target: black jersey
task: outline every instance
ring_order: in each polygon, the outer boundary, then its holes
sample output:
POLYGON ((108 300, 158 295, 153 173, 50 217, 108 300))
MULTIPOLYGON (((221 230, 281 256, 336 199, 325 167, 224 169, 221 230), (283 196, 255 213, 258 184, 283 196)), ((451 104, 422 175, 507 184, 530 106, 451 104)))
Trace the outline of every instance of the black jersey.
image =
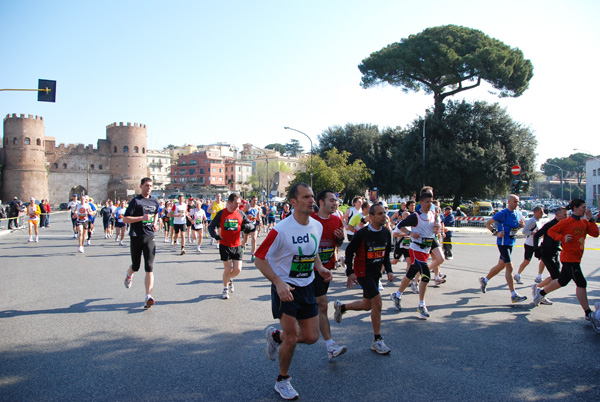
POLYGON ((129 216, 138 217, 147 214, 149 215, 149 220, 132 223, 130 225, 130 236, 135 237, 154 236, 154 229, 153 225, 155 220, 155 217, 158 212, 159 206, 159 202, 153 198, 145 198, 141 195, 139 195, 130 201, 124 216, 129 216))
POLYGON ((364 277, 367 271, 374 274, 380 274, 382 265, 385 268, 386 272, 391 273, 392 269, 390 261, 391 243, 391 233, 385 226, 379 231, 374 231, 369 224, 355 233, 352 240, 346 249, 346 275, 348 276, 355 272, 357 277, 364 277))

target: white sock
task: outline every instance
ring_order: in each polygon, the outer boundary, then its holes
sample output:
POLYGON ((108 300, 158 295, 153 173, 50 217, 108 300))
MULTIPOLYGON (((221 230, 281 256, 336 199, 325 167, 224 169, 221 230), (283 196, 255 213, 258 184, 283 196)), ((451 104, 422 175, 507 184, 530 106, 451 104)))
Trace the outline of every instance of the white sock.
POLYGON ((421 307, 425 306, 425 302, 423 301, 419 301, 419 307, 421 307))
POLYGON ((327 348, 331 347, 331 346, 336 343, 332 340, 334 339, 328 339, 330 340, 326 340, 326 344, 327 348))
POLYGON ((537 276, 537 279, 541 279, 542 277, 541 273, 540 275, 539 273, 537 276))
POLYGON ((512 297, 515 297, 517 295, 516 291, 512 291, 511 294, 512 297))

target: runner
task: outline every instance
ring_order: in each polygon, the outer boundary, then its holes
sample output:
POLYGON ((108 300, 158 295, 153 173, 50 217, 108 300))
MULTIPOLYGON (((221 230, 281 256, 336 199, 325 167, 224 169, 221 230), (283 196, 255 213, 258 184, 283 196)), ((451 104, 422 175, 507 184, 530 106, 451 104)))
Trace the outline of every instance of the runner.
POLYGON ((322 224, 309 217, 313 211, 314 197, 311 187, 304 183, 297 183, 290 188, 288 196, 293 208, 293 214, 277 224, 257 250, 255 264, 260 271, 272 284, 271 288, 272 312, 274 318, 280 320, 282 330, 277 330, 271 326, 266 329, 267 346, 266 353, 268 358, 274 361, 279 352, 279 373, 274 388, 284 400, 298 399, 298 394, 292 386, 289 370, 297 343, 313 344, 319 340, 319 328, 318 307, 312 284, 314 277, 313 267, 321 274, 326 281, 330 281, 332 276, 330 271, 324 268, 318 256, 317 251, 322 231, 322 224))
POLYGON ((116 230, 115 241, 119 240, 119 245, 123 247, 123 241, 126 229, 126 223, 124 223, 123 219, 125 211, 126 211, 125 200, 121 200, 119 206, 115 210, 113 214, 115 221, 115 226, 116 230))
POLYGON ((481 277, 479 281, 482 293, 485 293, 488 281, 504 269, 506 281, 511 292, 511 299, 512 303, 517 303, 525 301, 528 297, 518 295, 515 289, 512 275, 513 269, 511 258, 512 249, 516 241, 516 236, 519 229, 524 227, 524 222, 518 219, 515 211, 519 203, 519 197, 513 194, 508 197, 507 202, 507 208, 498 212, 491 218, 485 222, 486 228, 492 232, 492 235, 497 237, 497 246, 500 253, 500 257, 496 266, 491 269, 486 277, 481 277), (493 229, 493 224, 498 222, 497 229, 493 229))
POLYGON ((212 238, 218 240, 218 244, 221 260, 224 266, 223 277, 223 287, 222 299, 229 299, 230 293, 234 292, 233 278, 237 277, 241 273, 243 250, 240 237, 240 231, 249 232, 255 229, 255 225, 249 220, 243 212, 239 210, 240 196, 236 193, 230 193, 227 204, 225 208, 217 212, 212 220, 208 230, 212 238), (215 230, 220 228, 219 233, 215 230))
POLYGON ((246 215, 249 220, 255 225, 255 229, 248 233, 244 232, 242 244, 246 245, 249 236, 251 239, 251 262, 254 262, 255 258, 254 254, 256 250, 257 244, 257 235, 260 230, 259 225, 261 221, 260 216, 260 209, 257 204, 257 196, 252 196, 249 204, 246 204, 243 211, 246 215))
MULTIPOLYGON (((550 284, 551 280, 558 279, 560 272, 560 264, 559 260, 560 242, 555 240, 547 234, 548 230, 567 217, 567 210, 563 207, 559 207, 555 212, 555 218, 547 223, 533 235, 533 240, 534 254, 539 257, 548 271, 550 276, 543 280, 541 278, 541 274, 538 274, 532 286, 532 292, 534 299, 536 294, 536 288, 543 288, 550 284), (539 238, 543 236, 542 246, 538 248, 539 238)), ((548 298, 544 297, 539 304, 548 305, 554 304, 548 298)))
POLYGON ((432 249, 433 240, 435 235, 440 233, 441 229, 441 225, 436 221, 436 215, 433 209, 433 194, 426 192, 420 195, 419 200, 420 207, 417 211, 398 223, 397 228, 401 229, 407 226, 412 227, 410 238, 411 240, 409 248, 410 258, 412 263, 407 273, 403 279, 397 291, 391 294, 391 298, 397 310, 401 312, 401 300, 403 292, 409 285, 416 275, 420 274, 421 279, 418 286, 419 294, 419 304, 417 311, 421 319, 426 319, 430 317, 425 301, 425 296, 431 277, 431 272, 427 262, 429 254, 432 249))
POLYGON ((186 225, 186 230, 188 242, 189 244, 193 244, 195 240, 195 234, 196 234, 194 230, 192 230, 192 223, 193 223, 190 216, 190 213, 195 207, 194 199, 190 197, 187 201, 186 225))
POLYGON ((381 318, 382 300, 378 289, 383 265, 387 273, 388 281, 393 281, 394 277, 390 261, 391 243, 391 234, 385 226, 387 215, 384 208, 381 204, 374 204, 369 208, 370 224, 355 233, 352 240, 346 249, 346 262, 347 288, 352 288, 355 284, 359 283, 363 291, 363 296, 362 300, 343 305, 338 299, 334 303, 334 318, 337 323, 341 322, 342 316, 347 310, 364 311, 371 311, 371 320, 374 333, 374 339, 370 349, 380 354, 387 354, 392 351, 384 342, 381 333, 381 318))
POLYGON ((204 225, 206 220, 206 216, 204 211, 201 207, 201 203, 199 199, 195 204, 193 209, 189 213, 189 217, 192 224, 192 229, 197 237, 198 242, 197 245, 197 252, 202 253, 201 249, 203 234, 204 225))
MULTIPOLYGON (((358 196, 355 196, 352 201, 352 206, 346 209, 342 219, 345 225, 349 225, 350 221, 355 214, 360 214, 363 202, 362 201, 362 197, 358 196)), ((346 226, 347 233, 347 237, 349 242, 351 241, 354 234, 354 228, 348 229, 346 226)))
POLYGON ((100 210, 100 216, 102 217, 105 240, 109 238, 110 226, 110 220, 112 213, 112 211, 108 200, 107 200, 104 207, 100 210))
POLYGON ((453 233, 452 229, 455 225, 455 218, 452 213, 452 209, 449 205, 444 208, 443 222, 444 226, 444 230, 443 234, 444 238, 443 245, 443 249, 444 255, 446 260, 453 260, 452 247, 452 241, 453 233))
POLYGON ((275 203, 271 202, 268 208, 268 215, 267 217, 268 227, 267 231, 269 231, 274 227, 276 222, 277 208, 274 204, 275 203))
POLYGON ((280 220, 282 220, 290 216, 292 213, 290 209, 290 205, 288 203, 284 203, 282 212, 281 212, 280 216, 280 220))
POLYGON ((161 213, 161 218, 163 226, 164 236, 164 240, 165 244, 170 242, 171 232, 172 226, 171 228, 170 222, 171 218, 169 217, 169 213, 172 207, 171 201, 167 201, 161 213))
POLYGON ((109 200, 109 205, 112 212, 109 223, 109 238, 112 238, 114 233, 116 220, 115 217, 115 212, 117 207, 114 205, 112 200, 109 200))
POLYGON ((173 218, 173 223, 175 243, 172 242, 174 248, 177 244, 178 236, 181 240, 181 250, 180 255, 185 255, 185 243, 186 221, 186 217, 188 213, 188 204, 184 200, 184 194, 179 194, 178 198, 178 202, 174 204, 172 208, 169 216, 173 218))
POLYGON ((586 207, 585 201, 581 199, 573 199, 566 208, 573 212, 570 217, 559 222, 548 230, 547 234, 556 241, 561 241, 563 249, 560 254, 560 260, 562 264, 562 269, 558 278, 553 280, 550 284, 542 289, 536 288, 534 299, 536 307, 548 293, 565 286, 572 280, 576 283, 576 296, 585 313, 585 319, 591 322, 595 330, 600 333, 600 321, 590 308, 587 295, 587 282, 580 267, 585 245, 586 236, 599 237, 599 231, 590 209, 586 207))
MULTIPOLYGON (((333 214, 337 205, 337 199, 333 190, 324 190, 317 194, 316 202, 320 205, 318 213, 313 212, 310 216, 321 224, 323 228, 318 251, 319 259, 325 268, 330 270, 335 268, 336 256, 336 249, 342 245, 344 240, 344 226, 340 218, 333 214)), ((346 346, 336 344, 331 336, 331 331, 327 313, 328 307, 327 292, 330 284, 315 270, 313 283, 313 287, 319 310, 319 328, 325 342, 329 359, 332 359, 346 352, 346 346)))
POLYGON ((76 210, 75 214, 76 226, 78 232, 79 246, 79 252, 84 254, 84 243, 85 233, 89 227, 89 215, 95 215, 96 212, 92 210, 88 202, 87 196, 83 195, 80 202, 76 205, 75 210, 76 210))
MULTIPOLYGON (((535 233, 540 229, 541 225, 540 220, 543 215, 543 209, 537 205, 533 210, 533 217, 528 220, 525 224, 522 231, 527 237, 524 244, 524 259, 519 268, 517 273, 512 277, 517 284, 524 284, 521 280, 521 274, 529 264, 534 254, 534 249, 533 238, 535 233)), ((540 259, 538 271, 540 277, 544 267, 544 263, 540 259)))
POLYGON ((75 211, 76 213, 76 207, 78 204, 78 198, 77 194, 73 194, 72 196, 72 200, 67 204, 67 210, 68 210, 71 217, 74 235, 73 234, 73 238, 77 238, 78 237, 75 211))
POLYGON ((31 196, 30 200, 30 204, 27 205, 28 224, 29 232, 29 243, 34 241, 33 237, 33 233, 35 233, 35 240, 36 244, 39 241, 38 236, 38 227, 40 220, 41 211, 38 205, 35 204, 35 198, 31 196))
POLYGON ((91 245, 91 237, 94 231, 95 215, 96 217, 97 212, 97 208, 92 197, 88 197, 88 203, 93 213, 88 215, 89 225, 88 224, 87 236, 86 245, 91 245))
POLYGON ((131 200, 124 214, 123 222, 130 225, 130 251, 132 264, 128 268, 124 282, 125 287, 129 289, 132 285, 132 275, 140 269, 142 254, 144 258, 145 278, 145 289, 146 293, 144 309, 151 308, 155 301, 151 294, 154 285, 153 266, 156 250, 154 239, 155 232, 158 231, 158 212, 159 204, 157 200, 150 197, 153 182, 150 177, 145 177, 140 182, 141 194, 131 200))
MULTIPOLYGON (((221 199, 221 194, 217 192, 215 201, 213 202, 207 212, 210 214, 210 220, 212 223, 212 221, 218 212, 225 208, 225 204, 221 199)), ((211 237, 210 245, 214 245, 214 238, 211 237)), ((217 243, 217 248, 219 248, 219 246, 217 243)))

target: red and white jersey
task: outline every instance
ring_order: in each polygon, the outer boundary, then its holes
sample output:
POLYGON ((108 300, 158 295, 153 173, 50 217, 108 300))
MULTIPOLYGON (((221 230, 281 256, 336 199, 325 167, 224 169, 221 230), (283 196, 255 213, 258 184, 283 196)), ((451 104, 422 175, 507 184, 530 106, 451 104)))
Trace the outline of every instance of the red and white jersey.
POLYGON ((172 209, 174 219, 173 222, 175 224, 185 224, 186 222, 186 215, 188 208, 188 207, 187 203, 183 204, 175 203, 172 209))
POLYGON ((267 237, 255 253, 256 256, 267 261, 273 270, 283 281, 292 285, 305 287, 311 284, 314 278, 314 263, 318 250, 323 228, 322 224, 310 217, 308 225, 300 225, 291 214, 289 217, 279 222, 269 233, 267 237))
POLYGON ((91 209, 88 203, 78 203, 75 208, 75 217, 78 223, 79 222, 83 222, 88 221, 88 215, 91 211, 91 209))

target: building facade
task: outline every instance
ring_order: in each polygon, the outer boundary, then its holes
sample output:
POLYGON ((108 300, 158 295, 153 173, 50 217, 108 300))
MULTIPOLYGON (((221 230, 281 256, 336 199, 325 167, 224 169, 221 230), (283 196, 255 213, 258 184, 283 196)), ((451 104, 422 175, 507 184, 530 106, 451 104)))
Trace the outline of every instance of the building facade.
POLYGON ((153 181, 153 186, 155 190, 165 190, 171 181, 170 174, 172 161, 170 152, 167 150, 147 150, 147 163, 150 175, 153 181))

